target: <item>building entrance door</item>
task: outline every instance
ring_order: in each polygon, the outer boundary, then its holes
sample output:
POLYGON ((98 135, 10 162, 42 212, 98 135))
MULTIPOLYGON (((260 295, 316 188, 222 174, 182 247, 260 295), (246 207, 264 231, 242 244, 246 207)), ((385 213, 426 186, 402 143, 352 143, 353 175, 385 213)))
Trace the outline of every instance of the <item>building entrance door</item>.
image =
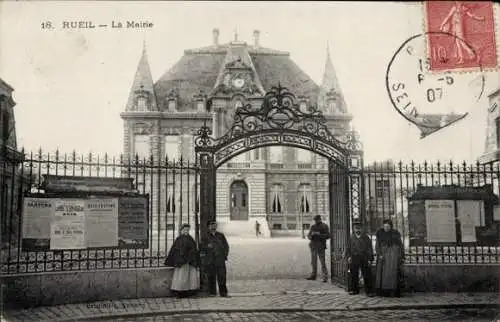
POLYGON ((230 190, 230 220, 248 220, 248 189, 247 184, 243 181, 236 181, 232 183, 230 190))

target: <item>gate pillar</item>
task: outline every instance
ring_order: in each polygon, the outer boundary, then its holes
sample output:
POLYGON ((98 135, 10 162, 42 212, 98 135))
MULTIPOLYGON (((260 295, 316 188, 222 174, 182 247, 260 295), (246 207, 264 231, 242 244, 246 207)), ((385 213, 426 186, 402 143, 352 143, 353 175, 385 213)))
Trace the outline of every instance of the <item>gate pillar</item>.
POLYGON ((208 232, 208 222, 216 220, 216 169, 214 165, 214 161, 213 154, 209 153, 200 154, 200 226, 201 238, 205 237, 208 232))

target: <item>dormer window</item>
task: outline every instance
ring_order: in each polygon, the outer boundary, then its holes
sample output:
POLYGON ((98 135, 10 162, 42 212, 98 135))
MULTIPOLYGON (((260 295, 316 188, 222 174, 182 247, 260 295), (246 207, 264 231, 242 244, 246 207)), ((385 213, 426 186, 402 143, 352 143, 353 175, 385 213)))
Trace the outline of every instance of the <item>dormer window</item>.
POLYGON ((205 112, 205 106, 204 101, 200 100, 199 99, 196 103, 196 108, 198 112, 205 112))
POLYGON ((307 103, 305 101, 301 101, 299 105, 300 111, 308 113, 306 112, 308 112, 307 103))
POLYGON ((146 111, 148 109, 147 106, 147 99, 144 97, 138 97, 137 100, 137 110, 140 111, 146 111))
POLYGON ((172 112, 176 111, 177 107, 176 104, 176 100, 174 99, 172 99, 168 101, 168 110, 172 112))
POLYGON ((332 98, 333 99, 329 99, 327 103, 328 112, 331 113, 335 113, 336 109, 336 100, 332 98))

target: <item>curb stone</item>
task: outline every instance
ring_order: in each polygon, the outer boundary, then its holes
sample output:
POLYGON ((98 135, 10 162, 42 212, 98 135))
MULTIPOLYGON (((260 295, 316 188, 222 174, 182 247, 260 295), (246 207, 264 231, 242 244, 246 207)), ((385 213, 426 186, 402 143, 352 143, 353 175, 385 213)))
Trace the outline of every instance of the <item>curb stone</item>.
POLYGON ((456 309, 460 308, 467 309, 477 309, 500 308, 500 304, 486 303, 466 303, 462 304, 410 304, 404 305, 398 304, 394 304, 367 306, 347 306, 343 308, 310 307, 298 306, 293 306, 286 308, 267 308, 263 307, 259 308, 220 308, 208 309, 204 308, 198 309, 184 309, 162 310, 147 312, 140 312, 120 313, 116 314, 110 313, 97 314, 80 317, 76 317, 69 319, 59 319, 51 321, 58 322, 89 321, 97 319, 104 319, 104 320, 121 318, 148 317, 163 315, 194 314, 221 313, 285 313, 308 312, 321 312, 364 311, 399 310, 426 310, 449 309, 456 309))

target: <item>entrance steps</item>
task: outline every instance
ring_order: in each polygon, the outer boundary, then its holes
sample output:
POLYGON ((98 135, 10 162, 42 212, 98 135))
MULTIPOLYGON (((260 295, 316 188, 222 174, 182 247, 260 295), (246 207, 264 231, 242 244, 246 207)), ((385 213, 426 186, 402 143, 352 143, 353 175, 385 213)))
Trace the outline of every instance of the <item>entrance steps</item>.
MULTIPOLYGON (((278 238, 297 237, 302 237, 302 231, 300 230, 271 230, 271 237, 274 238, 278 238)), ((304 231, 304 235, 307 239, 308 230, 306 231, 304 231)))
POLYGON ((260 229, 261 235, 258 237, 256 235, 256 228, 255 230, 256 219, 249 219, 251 220, 239 221, 225 221, 217 222, 218 230, 223 233, 227 236, 231 236, 248 238, 270 238, 270 231, 266 220, 258 220, 260 224, 260 229))

